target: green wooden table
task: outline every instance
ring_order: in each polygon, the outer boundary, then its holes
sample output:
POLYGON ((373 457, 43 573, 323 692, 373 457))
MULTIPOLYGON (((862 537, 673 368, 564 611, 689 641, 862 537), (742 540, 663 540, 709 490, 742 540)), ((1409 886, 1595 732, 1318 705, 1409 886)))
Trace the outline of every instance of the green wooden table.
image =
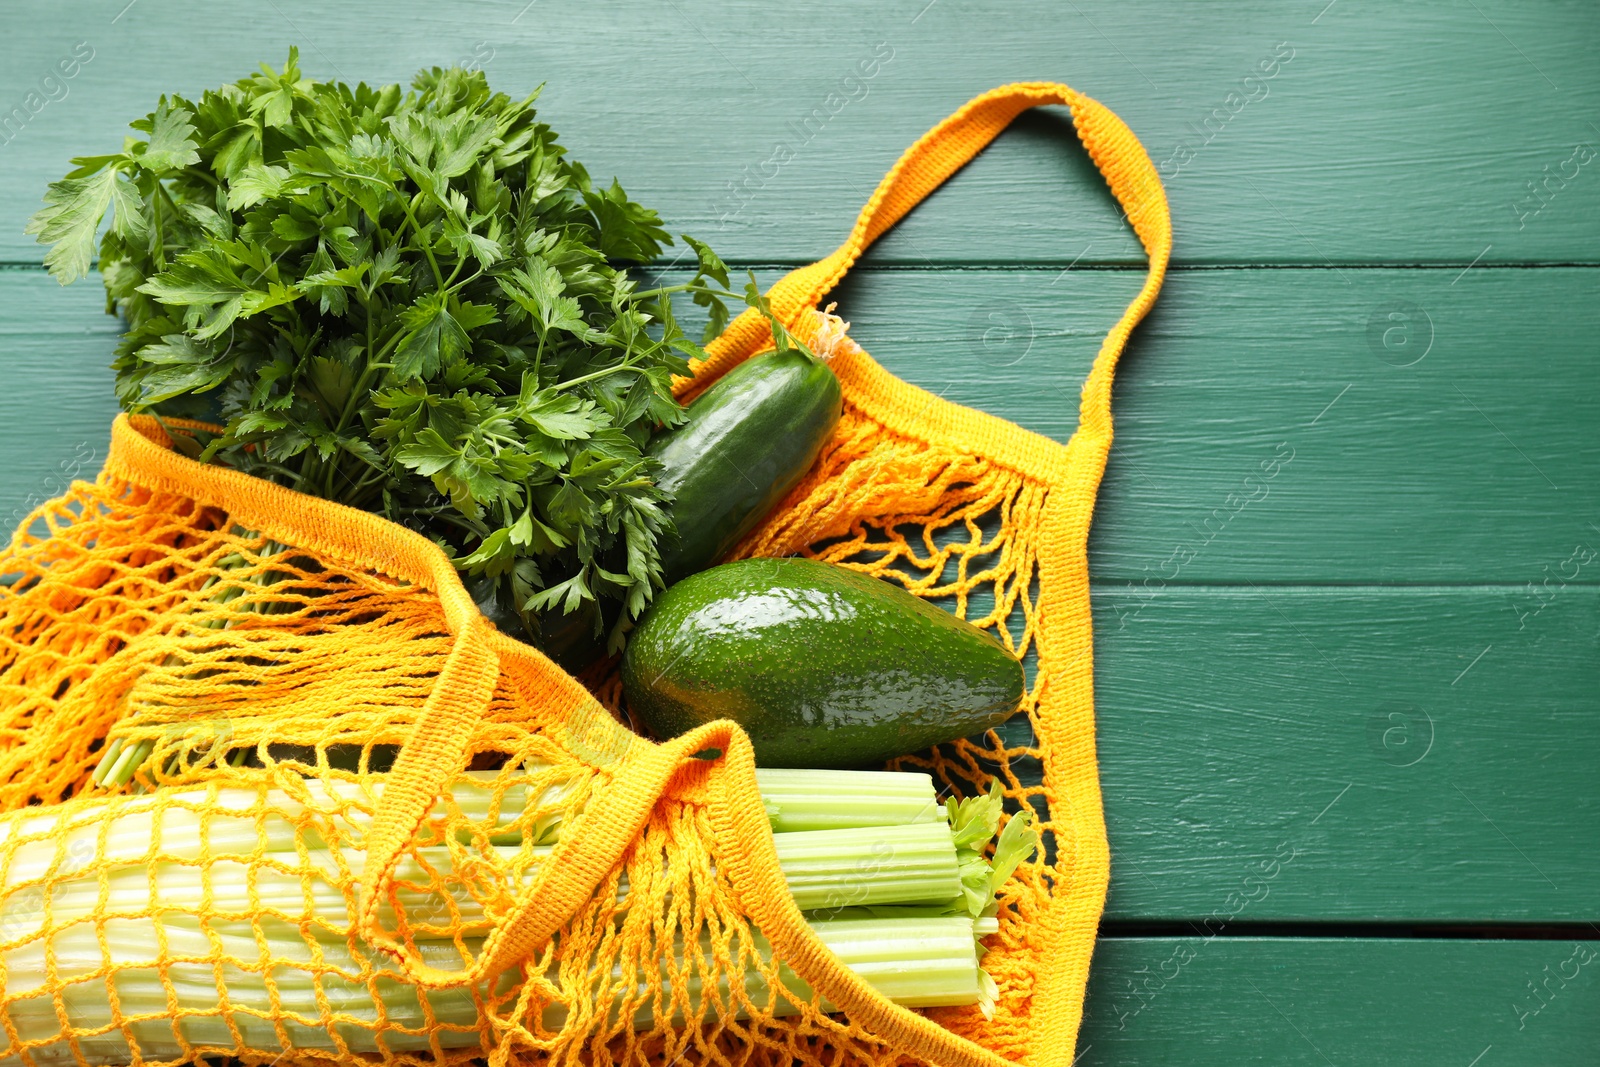
MULTIPOLYGON (((310 75, 386 83, 430 64, 476 63, 512 92, 548 83, 540 106, 579 158, 764 280, 833 249, 878 178, 909 141, 977 92, 1012 80, 1063 80, 1112 106, 1141 137, 1166 176, 1177 236, 1175 265, 1156 311, 1132 339, 1117 390, 1117 436, 1093 537, 1100 754, 1115 868, 1079 1049, 1087 1064, 1420 1064, 1461 1067, 1600 1063, 1600 284, 1600 7, 1570 2, 1321 0, 1139 6, 1098 0, 776 5, 685 0, 620 7, 552 1, 210 4, 189 0, 11 0, 0 70, 0 515, 10 523, 101 461, 113 408, 106 365, 117 331, 94 282, 60 290, 21 227, 69 156, 110 150, 163 89, 194 94, 300 45, 310 75), (875 75, 852 81, 859 60, 877 58, 875 75)), ((1077 387, 1100 337, 1141 280, 1140 250, 1060 113, 1031 113, 873 250, 837 298, 867 349, 908 380, 1063 440, 1074 428, 1077 387)))

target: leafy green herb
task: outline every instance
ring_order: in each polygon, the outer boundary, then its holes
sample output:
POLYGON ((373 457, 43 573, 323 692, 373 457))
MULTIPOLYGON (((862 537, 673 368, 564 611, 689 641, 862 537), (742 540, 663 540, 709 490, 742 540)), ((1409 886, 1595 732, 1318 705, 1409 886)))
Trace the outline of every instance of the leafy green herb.
MULTIPOLYGON (((797 351, 813 359, 818 358, 810 347, 793 335, 772 310, 769 298, 761 292, 753 271, 748 274, 744 297, 746 304, 761 314, 767 321, 773 337, 775 352, 781 354, 791 351, 797 351)), ((702 253, 702 270, 705 270, 705 257, 702 253)), ((701 295, 698 291, 695 299, 700 299, 701 295)), ((722 277, 725 277, 725 268, 722 277)))
POLYGON ((1039 840, 1031 809, 1025 807, 1008 819, 1002 830, 999 825, 1004 809, 1004 799, 1000 780, 995 778, 988 793, 949 802, 946 806, 956 846, 966 908, 973 917, 996 914, 996 896, 1018 866, 1035 853, 1039 840), (995 842, 992 857, 985 858, 984 850, 991 840, 995 842))
POLYGON ((642 291, 626 269, 653 261, 671 240, 655 213, 629 200, 620 186, 597 187, 525 101, 490 91, 483 73, 434 68, 418 74, 411 89, 317 82, 303 77, 293 48, 282 72, 269 68, 198 98, 164 97, 117 154, 76 159, 28 226, 49 249, 45 262, 63 284, 87 274, 102 221, 111 217, 97 252, 109 300, 128 325, 113 365, 125 409, 221 421, 200 457, 379 514, 424 532, 443 546, 465 573, 493 584, 501 604, 524 615, 613 601, 612 648, 662 583, 657 545, 672 529, 654 461, 641 450, 653 431, 682 419, 670 383, 701 350, 676 324, 671 298, 685 292, 709 312, 708 337, 726 324, 727 268, 705 244, 685 237, 700 266, 689 283, 642 291))

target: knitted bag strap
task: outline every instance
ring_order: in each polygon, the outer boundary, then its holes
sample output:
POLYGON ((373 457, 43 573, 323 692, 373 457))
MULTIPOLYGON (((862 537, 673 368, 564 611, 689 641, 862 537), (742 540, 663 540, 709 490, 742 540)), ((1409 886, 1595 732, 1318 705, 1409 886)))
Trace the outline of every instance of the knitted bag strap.
MULTIPOLYGON (((1118 116, 1097 101, 1062 84, 1041 82, 1004 85, 974 98, 908 148, 879 183, 845 242, 828 257, 793 271, 776 283, 768 294, 775 315, 804 333, 800 317, 838 284, 867 247, 972 158, 1022 112, 1037 106, 1060 104, 1070 106, 1079 137, 1138 235, 1150 261, 1146 284, 1107 337, 1099 359, 1085 389, 1085 416, 1094 408, 1093 426, 1109 425, 1109 378, 1117 355, 1133 327, 1155 301, 1170 256, 1172 236, 1167 201, 1156 169, 1139 141, 1118 116)), ((772 342, 769 326, 759 313, 747 308, 707 348, 708 358, 694 366, 696 384, 708 382, 772 342)))
MULTIPOLYGON (((394 766, 374 819, 362 881, 360 932, 399 960, 410 979, 425 985, 459 985, 516 965, 545 944, 622 856, 669 785, 699 751, 718 747, 723 756, 705 768, 718 857, 740 906, 784 960, 858 1027, 937 1067, 1005 1067, 1006 1059, 883 997, 833 956, 806 922, 786 887, 755 777, 753 749, 742 729, 727 721, 713 722, 666 744, 630 743, 573 833, 567 835, 485 942, 484 950, 469 970, 444 971, 427 966, 379 928, 377 912, 402 853, 439 792, 464 763, 469 727, 486 704, 498 659, 524 653, 476 619, 457 627, 464 604, 446 603, 459 644, 394 766)), ((845 243, 829 257, 787 274, 769 293, 775 314, 793 324, 841 279, 868 245, 970 159, 1024 110, 1045 104, 1070 105, 1075 128, 1150 255, 1150 275, 1139 294, 1107 337, 1084 388, 1080 433, 1102 460, 1110 439, 1110 383, 1115 361, 1129 333, 1154 301, 1170 252, 1171 234, 1166 201, 1155 169, 1139 142, 1117 116, 1092 99, 1055 83, 1018 83, 979 95, 912 145, 879 184, 845 243)), ((708 348, 696 380, 709 380, 771 342, 770 329, 755 311, 745 311, 708 348)), ((1032 1067, 1065 1067, 1072 1055, 1070 1040, 1051 1040, 1048 1021, 1036 1028, 1032 1067)))

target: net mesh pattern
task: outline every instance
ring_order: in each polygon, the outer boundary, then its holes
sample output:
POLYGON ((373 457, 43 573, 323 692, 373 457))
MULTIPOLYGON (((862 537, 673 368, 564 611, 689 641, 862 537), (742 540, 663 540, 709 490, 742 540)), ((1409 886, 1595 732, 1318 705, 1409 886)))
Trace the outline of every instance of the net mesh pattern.
MULTIPOLYGON (((12 580, 0 598, 0 801, 9 813, 0 824, 0 1063, 177 1063, 224 1055, 247 1061, 457 1062, 487 1057, 562 1063, 883 1064, 904 1056, 830 1009, 735 905, 702 804, 662 802, 619 864, 537 958, 483 986, 429 990, 409 981, 355 926, 363 848, 394 754, 407 739, 451 649, 452 636, 435 593, 389 574, 295 547, 240 525, 229 513, 109 472, 44 505, 25 521, 0 566, 12 580), (140 767, 125 789, 95 785, 92 772, 114 744, 140 767)), ((1023 655, 1031 642, 1029 533, 1042 493, 1015 474, 968 456, 930 465, 925 448, 874 439, 870 420, 852 405, 820 465, 744 551, 769 554, 802 552, 884 576, 973 618, 1023 655)), ((384 924, 420 957, 441 968, 465 966, 606 774, 547 730, 546 718, 509 673, 502 676, 469 744, 471 759, 414 838, 382 908, 384 924)), ((984 965, 1001 987, 993 1021, 974 1008, 934 1009, 940 1021, 1005 1053, 1026 1019, 1029 977, 1026 933, 1031 900, 1048 890, 1049 873, 1036 858, 1011 884, 984 965)), ((1010 797, 1045 812, 1032 747, 991 734, 900 761, 934 773, 946 796, 971 795, 1000 772, 1010 797)), ((614 673, 597 688, 616 702, 614 673)))

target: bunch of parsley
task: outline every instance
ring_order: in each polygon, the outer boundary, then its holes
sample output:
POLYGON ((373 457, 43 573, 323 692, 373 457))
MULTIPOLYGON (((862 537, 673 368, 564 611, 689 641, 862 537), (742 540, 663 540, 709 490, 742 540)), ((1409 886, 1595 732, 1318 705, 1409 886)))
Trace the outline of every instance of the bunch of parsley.
POLYGON ((191 100, 165 96, 117 154, 76 159, 28 227, 50 248, 45 262, 63 284, 87 274, 101 223, 111 215, 98 255, 110 305, 128 325, 114 360, 119 400, 127 410, 221 422, 198 455, 306 492, 379 513, 436 539, 465 572, 525 619, 562 612, 613 620, 612 648, 662 584, 657 544, 673 533, 654 461, 641 450, 653 431, 683 418, 669 385, 700 350, 673 318, 672 296, 686 292, 710 311, 709 337, 725 323, 726 270, 711 250, 690 238, 700 269, 688 284, 642 290, 627 269, 654 260, 671 240, 656 214, 629 200, 618 184, 599 189, 525 100, 491 92, 482 72, 435 68, 418 74, 410 91, 307 80, 292 49, 287 62, 191 100))

